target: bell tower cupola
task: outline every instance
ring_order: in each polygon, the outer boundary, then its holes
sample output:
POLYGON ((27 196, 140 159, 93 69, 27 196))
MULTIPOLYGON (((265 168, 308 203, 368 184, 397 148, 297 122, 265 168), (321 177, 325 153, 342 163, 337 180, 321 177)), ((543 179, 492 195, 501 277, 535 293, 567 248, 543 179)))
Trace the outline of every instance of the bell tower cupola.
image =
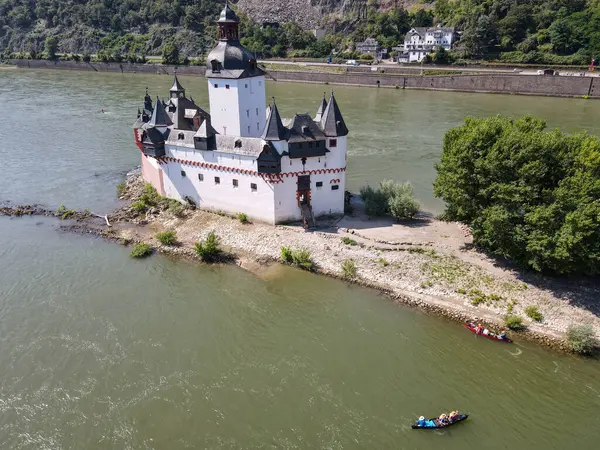
POLYGON ((265 127, 266 113, 265 73, 258 65, 255 56, 239 42, 239 28, 240 20, 227 1, 217 21, 218 29, 218 41, 216 47, 211 50, 206 59, 206 76, 208 80, 208 87, 211 119, 214 128, 219 134, 247 137, 260 137, 265 127))

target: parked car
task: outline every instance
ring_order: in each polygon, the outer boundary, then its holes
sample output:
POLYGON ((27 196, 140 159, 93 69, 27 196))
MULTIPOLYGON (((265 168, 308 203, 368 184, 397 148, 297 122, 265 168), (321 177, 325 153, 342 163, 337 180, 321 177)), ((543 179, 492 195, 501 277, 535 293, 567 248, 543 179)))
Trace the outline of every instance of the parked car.
POLYGON ((346 60, 346 65, 354 66, 358 66, 361 64, 359 63, 355 60, 348 60, 347 62, 346 60))

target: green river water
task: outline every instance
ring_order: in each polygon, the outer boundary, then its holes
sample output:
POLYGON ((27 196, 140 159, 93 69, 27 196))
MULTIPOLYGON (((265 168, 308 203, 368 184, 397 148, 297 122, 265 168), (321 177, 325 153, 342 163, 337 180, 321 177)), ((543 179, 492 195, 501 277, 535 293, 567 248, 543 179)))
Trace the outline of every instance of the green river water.
MULTIPOLYGON (((232 266, 208 266, 156 256, 144 261, 129 260, 126 248, 89 237, 62 233, 53 218, 0 218, 0 449, 466 449, 597 449, 600 441, 600 362, 555 354, 521 341, 509 346, 480 339, 457 325, 398 306, 375 292, 284 267, 272 267, 259 277, 232 266), (466 422, 442 432, 410 430, 410 424, 418 415, 434 415, 457 408, 472 415, 466 422)), ((0 201, 34 202, 107 212, 116 205, 115 185, 140 162, 131 127, 146 85, 152 94, 166 95, 172 78, 163 76, 0 70, 0 153, 2 169, 0 201)), ((600 135, 600 103, 584 100, 335 87, 336 97, 350 129, 348 166, 349 188, 387 178, 412 180, 425 209, 439 213, 442 205, 432 196, 431 186, 444 132, 470 115, 533 113, 568 131, 586 130, 600 135)), ((314 111, 326 85, 268 84, 283 115, 314 111)), ((198 103, 206 104, 205 79, 184 77, 180 80, 198 103)))

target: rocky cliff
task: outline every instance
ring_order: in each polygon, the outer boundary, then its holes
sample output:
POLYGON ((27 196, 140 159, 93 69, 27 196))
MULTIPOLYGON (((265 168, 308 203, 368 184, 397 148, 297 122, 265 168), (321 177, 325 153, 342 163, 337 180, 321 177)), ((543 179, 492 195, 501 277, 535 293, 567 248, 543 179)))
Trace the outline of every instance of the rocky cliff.
MULTIPOLYGON (((328 15, 338 16, 366 14, 367 0, 239 0, 238 7, 257 23, 270 22, 286 23, 294 21, 306 29, 316 29, 324 17, 328 15)), ((390 10, 394 5, 407 7, 418 2, 418 0, 379 0, 376 7, 381 10, 390 10)))

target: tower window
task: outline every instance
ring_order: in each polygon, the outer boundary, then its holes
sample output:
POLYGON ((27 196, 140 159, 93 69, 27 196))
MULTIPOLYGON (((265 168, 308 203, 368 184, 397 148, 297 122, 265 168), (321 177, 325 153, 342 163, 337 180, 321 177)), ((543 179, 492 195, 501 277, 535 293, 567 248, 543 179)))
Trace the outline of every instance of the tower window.
POLYGON ((217 88, 219 87, 218 84, 214 84, 214 87, 217 88))
POLYGON ((186 177, 186 172, 183 170, 181 170, 181 175, 182 177, 186 177))
POLYGON ((317 189, 321 189, 323 186, 323 182, 316 182, 316 187, 317 189))
POLYGON ((220 177, 214 177, 215 185, 220 185, 220 177))
POLYGON ((320 147, 320 142, 319 141, 315 141, 317 142, 315 143, 317 148, 320 147))
POLYGON ((308 145, 309 148, 312 148, 313 147, 313 143, 311 142, 309 142, 308 145))
POLYGON ((333 148, 333 147, 337 147, 337 139, 330 139, 329 142, 329 146, 333 148))
POLYGON ((339 185, 332 185, 331 188, 331 190, 339 190, 339 185))
POLYGON ((249 119, 250 114, 250 110, 249 109, 245 112, 247 112, 247 116, 249 119))
POLYGON ((252 192, 256 192, 257 190, 257 184, 255 183, 251 183, 250 186, 252 192))
POLYGON ((260 131, 259 123, 255 124, 257 125, 257 131, 260 131))
POLYGON ((258 117, 259 113, 259 108, 256 108, 256 114, 258 117))
POLYGON ((250 133, 250 126, 248 126, 247 129, 248 129, 248 133, 250 133))
POLYGON ((248 84, 245 84, 245 88, 248 88, 248 84))
POLYGON ((198 178, 200 182, 203 182, 204 181, 204 177, 203 174, 198 174, 198 178))
POLYGON ((226 90, 227 89, 230 89, 230 85, 225 85, 226 90))
POLYGON ((184 140, 184 133, 179 133, 178 136, 178 140, 184 140))
POLYGON ((260 81, 258 82, 259 86, 262 86, 262 81, 260 81))
POLYGON ((233 186, 234 188, 238 188, 239 184, 238 185, 238 181, 237 179, 233 179, 232 182, 233 182, 233 186))
POLYGON ((234 146, 236 148, 241 148, 242 146, 242 141, 239 139, 235 141, 234 146))

